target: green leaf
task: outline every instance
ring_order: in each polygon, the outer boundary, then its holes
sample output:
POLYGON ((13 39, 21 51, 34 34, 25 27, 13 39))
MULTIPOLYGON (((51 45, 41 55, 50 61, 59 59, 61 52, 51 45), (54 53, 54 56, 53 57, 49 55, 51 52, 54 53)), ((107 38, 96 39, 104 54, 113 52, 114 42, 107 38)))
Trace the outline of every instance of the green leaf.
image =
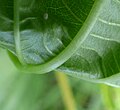
POLYGON ((120 71, 120 36, 119 38, 120 30, 120 1, 118 0, 73 0, 44 0, 40 1, 30 0, 10 0, 12 1, 4 0, 4 1, 0 0, 1 7, 0 8, 0 46, 10 51, 11 58, 14 62, 20 69, 29 73, 40 73, 38 74, 49 72, 53 70, 60 71, 64 72, 70 75, 84 79, 91 80, 99 82, 103 82, 120 86, 118 79, 120 77, 116 77, 112 76, 115 75, 119 76, 118 74, 120 71), (106 78, 103 81, 102 78, 106 78), (99 78, 101 80, 95 80, 99 78))
POLYGON ((10 60, 6 52, 1 49, 0 52, 1 52, 0 57, 0 79, 0 110, 53 110, 58 108, 59 106, 59 109, 63 109, 64 106, 63 105, 59 88, 55 79, 55 78, 54 74, 39 75, 31 74, 22 74, 18 71, 16 69, 10 60), (51 99, 50 101, 47 99, 51 99), (7 70, 6 68, 7 66, 7 70), (59 104, 58 102, 59 100, 59 104))

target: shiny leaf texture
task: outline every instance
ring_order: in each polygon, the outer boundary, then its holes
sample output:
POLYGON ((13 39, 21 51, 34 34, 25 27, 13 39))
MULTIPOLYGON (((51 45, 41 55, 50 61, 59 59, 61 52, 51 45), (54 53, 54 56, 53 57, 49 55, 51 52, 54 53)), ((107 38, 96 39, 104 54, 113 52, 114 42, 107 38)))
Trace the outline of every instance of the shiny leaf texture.
POLYGON ((103 82, 117 86, 119 86, 120 58, 120 12, 120 1, 118 0, 72 0, 43 0, 39 1, 35 0, 10 0, 12 1, 4 0, 5 1, 0 0, 0 46, 8 50, 12 53, 11 58, 14 62, 21 70, 33 73, 46 73, 52 71, 52 70, 65 72, 70 75, 84 79, 91 80, 98 82, 103 82))

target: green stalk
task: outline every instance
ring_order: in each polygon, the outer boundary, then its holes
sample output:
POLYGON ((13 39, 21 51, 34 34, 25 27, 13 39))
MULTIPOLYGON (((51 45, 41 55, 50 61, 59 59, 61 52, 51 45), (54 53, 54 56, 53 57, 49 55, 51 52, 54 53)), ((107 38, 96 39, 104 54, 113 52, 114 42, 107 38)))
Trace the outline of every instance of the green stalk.
POLYGON ((56 77, 56 80, 57 78, 58 84, 59 85, 62 95, 62 99, 63 97, 64 104, 67 110, 77 110, 75 102, 72 91, 69 84, 67 76, 63 73, 57 72, 55 73, 56 77))
POLYGON ((14 0, 14 37, 15 43, 16 53, 21 64, 25 65, 25 62, 24 62, 21 50, 20 36, 19 20, 19 9, 20 3, 19 5, 19 0, 14 0))
POLYGON ((101 85, 101 93, 103 101, 105 108, 105 110, 115 110, 115 107, 112 96, 113 92, 112 93, 112 88, 109 87, 109 86, 102 84, 101 85))
POLYGON ((115 108, 115 110, 120 110, 120 103, 119 105, 120 101, 120 88, 112 88, 113 90, 113 97, 115 108))

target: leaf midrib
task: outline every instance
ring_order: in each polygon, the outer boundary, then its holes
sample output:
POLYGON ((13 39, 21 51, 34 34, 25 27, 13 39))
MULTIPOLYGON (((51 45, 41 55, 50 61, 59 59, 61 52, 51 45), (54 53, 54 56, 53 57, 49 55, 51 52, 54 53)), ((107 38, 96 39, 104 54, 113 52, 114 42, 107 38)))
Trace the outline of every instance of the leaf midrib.
POLYGON ((21 48, 20 36, 20 32, 19 21, 19 7, 20 3, 19 5, 19 0, 14 0, 14 36, 15 44, 16 54, 21 64, 25 65, 24 59, 22 55, 21 48))

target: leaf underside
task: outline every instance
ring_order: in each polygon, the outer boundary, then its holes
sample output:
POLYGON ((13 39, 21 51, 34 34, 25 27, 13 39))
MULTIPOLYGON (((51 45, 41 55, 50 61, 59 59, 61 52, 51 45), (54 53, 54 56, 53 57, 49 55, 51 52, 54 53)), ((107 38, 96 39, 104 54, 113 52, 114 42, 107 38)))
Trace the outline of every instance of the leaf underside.
MULTIPOLYGON (((120 86, 119 82, 120 62, 120 0, 95 0, 97 1, 91 0, 43 0, 39 1, 35 0, 4 0, 0 0, 0 46, 8 50, 15 56, 19 59, 19 63, 23 63, 23 67, 27 65, 31 67, 36 66, 40 67, 40 65, 44 65, 48 62, 50 62, 59 56, 55 63, 55 70, 64 72, 69 75, 89 80, 93 79, 98 82, 101 81, 106 83, 115 85, 120 86), (75 39, 81 42, 79 46, 78 44, 79 42, 74 43, 75 39), (20 37, 20 41, 16 42, 16 39, 20 37), (69 51, 68 54, 63 51, 69 51), (65 59, 67 60, 62 61, 62 58, 65 59), (57 65, 57 61, 61 63, 57 65), (71 47, 68 45, 72 45, 71 47)), ((35 73, 37 72, 33 69, 35 73)))

